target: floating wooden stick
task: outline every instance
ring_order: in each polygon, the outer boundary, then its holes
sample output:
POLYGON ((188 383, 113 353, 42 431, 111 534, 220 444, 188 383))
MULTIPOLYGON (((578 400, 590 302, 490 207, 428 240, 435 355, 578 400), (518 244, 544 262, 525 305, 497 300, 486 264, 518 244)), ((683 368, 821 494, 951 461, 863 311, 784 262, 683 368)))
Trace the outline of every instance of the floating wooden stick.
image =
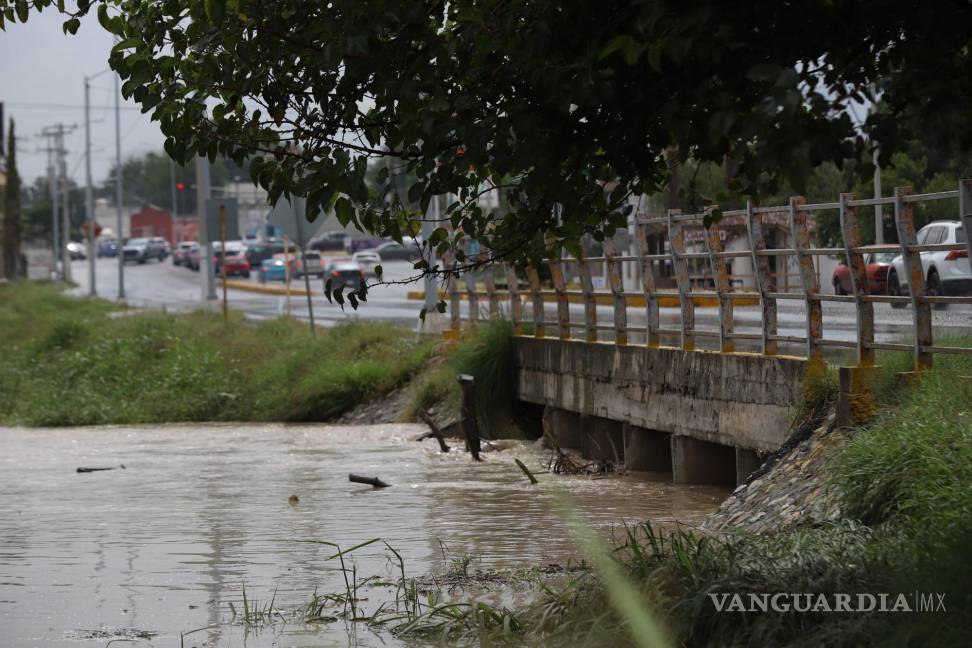
POLYGON ((438 426, 426 410, 420 408, 419 413, 420 418, 430 427, 431 431, 428 435, 424 435, 418 439, 423 440, 429 436, 433 437, 438 441, 441 451, 445 453, 449 452, 450 448, 445 441, 441 431, 438 426))
POLYGON ((529 469, 522 461, 517 458, 514 458, 514 461, 529 479, 532 484, 537 484, 538 481, 533 474, 529 469))
MULTIPOLYGON (((77 473, 89 473, 101 471, 107 471, 116 469, 116 467, 77 467, 77 473)), ((121 465, 117 468, 125 469, 125 465, 121 465)))
POLYGON ((373 486, 375 488, 386 488, 390 486, 390 484, 384 482, 375 476, 374 478, 361 476, 353 474, 349 474, 349 481, 351 482, 365 484, 373 486))

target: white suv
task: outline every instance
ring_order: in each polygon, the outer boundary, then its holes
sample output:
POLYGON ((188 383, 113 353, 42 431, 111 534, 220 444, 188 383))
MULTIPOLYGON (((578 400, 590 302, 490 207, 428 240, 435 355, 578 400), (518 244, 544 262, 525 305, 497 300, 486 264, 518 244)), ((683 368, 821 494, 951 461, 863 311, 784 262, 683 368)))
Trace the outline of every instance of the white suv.
MULTIPOLYGON (((930 296, 961 295, 972 294, 972 271, 967 250, 954 250, 952 251, 930 251, 920 252, 922 271, 926 281, 926 293, 930 296)), ((917 234, 917 245, 925 245, 965 243, 967 234, 959 221, 935 221, 924 226, 917 234)), ((909 295, 908 274, 905 268, 902 255, 897 255, 893 260, 888 276, 888 295, 909 295)), ((896 307, 901 307, 905 304, 892 304, 896 307)))

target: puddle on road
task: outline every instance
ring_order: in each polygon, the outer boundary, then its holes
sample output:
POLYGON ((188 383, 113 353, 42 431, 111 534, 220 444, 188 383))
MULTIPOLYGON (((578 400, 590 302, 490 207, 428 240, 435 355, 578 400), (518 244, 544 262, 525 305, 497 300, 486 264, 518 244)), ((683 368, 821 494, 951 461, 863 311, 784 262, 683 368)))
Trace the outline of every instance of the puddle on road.
MULTIPOLYGON (((106 633, 159 633, 124 645, 178 646, 179 632, 229 621, 232 602, 239 610, 244 582, 248 596, 267 602, 276 589, 276 607, 305 605, 316 588, 322 592, 340 590, 332 546, 298 541, 323 540, 349 547, 380 536, 404 556, 408 577, 447 569, 452 558, 474 554, 472 569, 566 564, 577 556, 548 490, 530 485, 513 462, 514 455, 534 467, 549 456, 526 443, 486 455, 486 462, 474 465, 465 453, 438 454, 434 444, 411 441, 425 427, 412 425, 352 426, 231 425, 0 430, 0 626, 5 646, 61 646, 104 645, 106 633), (380 490, 347 482, 348 473, 379 477, 394 487, 380 490), (127 469, 78 474, 78 466, 122 466, 127 469)), ((634 476, 594 480, 580 477, 556 477, 595 524, 607 531, 625 522, 694 523, 718 506, 727 491, 715 487, 678 486, 634 476)), ((186 638, 186 646, 348 645, 349 638, 342 624, 308 633, 298 628, 275 628, 246 638, 240 625, 224 625, 186 638)), ((397 577, 387 550, 378 543, 353 553, 359 574, 397 577)), ((389 645, 389 641, 358 632, 356 645, 389 645)))

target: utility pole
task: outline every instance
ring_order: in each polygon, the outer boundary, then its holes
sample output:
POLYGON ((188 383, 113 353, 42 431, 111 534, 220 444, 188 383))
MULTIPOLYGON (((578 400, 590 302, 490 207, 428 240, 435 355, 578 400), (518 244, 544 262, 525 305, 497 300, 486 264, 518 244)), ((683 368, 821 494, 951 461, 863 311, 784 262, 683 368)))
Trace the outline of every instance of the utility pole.
POLYGON ((212 303, 217 299, 214 273, 212 237, 216 232, 210 232, 207 223, 207 201, 210 196, 210 169, 209 160, 203 156, 198 156, 196 162, 197 213, 199 222, 199 235, 202 246, 200 268, 202 279, 202 298, 205 303, 212 303))
POLYGON ((66 245, 69 234, 69 224, 66 169, 64 135, 76 129, 77 125, 65 126, 62 122, 42 129, 40 136, 46 138, 47 142, 45 149, 48 154, 48 179, 52 204, 52 258, 54 281, 59 282, 62 278, 70 280, 70 260, 66 245), (63 213, 60 213, 61 206, 63 202, 63 213))
POLYGON ((122 175, 120 120, 120 94, 118 84, 118 75, 114 74, 115 111, 116 165, 115 179, 116 201, 117 252, 118 270, 118 292, 117 297, 118 301, 123 301, 125 297, 124 271, 123 218, 122 175))
POLYGON ((61 252, 63 272, 65 281, 69 282, 73 281, 70 252, 68 246, 70 239, 69 189, 67 178, 66 151, 64 144, 64 134, 62 130, 60 134, 59 151, 60 157, 59 161, 60 187, 62 203, 61 215, 62 229, 62 241, 61 252))
POLYGON ((56 140, 51 133, 51 144, 48 148, 48 179, 52 204, 52 219, 51 223, 52 233, 52 259, 54 280, 55 284, 59 284, 61 279, 60 256, 60 249, 61 245, 59 235, 58 200, 58 183, 55 171, 55 160, 56 140))
POLYGON ((173 252, 179 241, 176 234, 178 221, 178 208, 176 168, 174 160, 170 159, 171 183, 171 229, 173 252))

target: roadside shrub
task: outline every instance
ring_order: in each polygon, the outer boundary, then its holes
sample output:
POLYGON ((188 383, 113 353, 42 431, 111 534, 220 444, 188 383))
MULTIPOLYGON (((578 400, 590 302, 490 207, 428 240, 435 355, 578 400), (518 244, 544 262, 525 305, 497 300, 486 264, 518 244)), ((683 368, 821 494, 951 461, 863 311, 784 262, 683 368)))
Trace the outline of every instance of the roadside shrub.
POLYGON ((442 352, 444 359, 418 380, 410 407, 413 417, 418 410, 436 406, 445 409, 450 415, 459 416, 461 404, 461 390, 456 380, 457 374, 469 374, 475 378, 477 418, 484 433, 492 437, 523 436, 522 431, 517 426, 517 374, 515 362, 515 341, 512 324, 507 320, 502 319, 479 323, 473 327, 461 341, 442 352))

